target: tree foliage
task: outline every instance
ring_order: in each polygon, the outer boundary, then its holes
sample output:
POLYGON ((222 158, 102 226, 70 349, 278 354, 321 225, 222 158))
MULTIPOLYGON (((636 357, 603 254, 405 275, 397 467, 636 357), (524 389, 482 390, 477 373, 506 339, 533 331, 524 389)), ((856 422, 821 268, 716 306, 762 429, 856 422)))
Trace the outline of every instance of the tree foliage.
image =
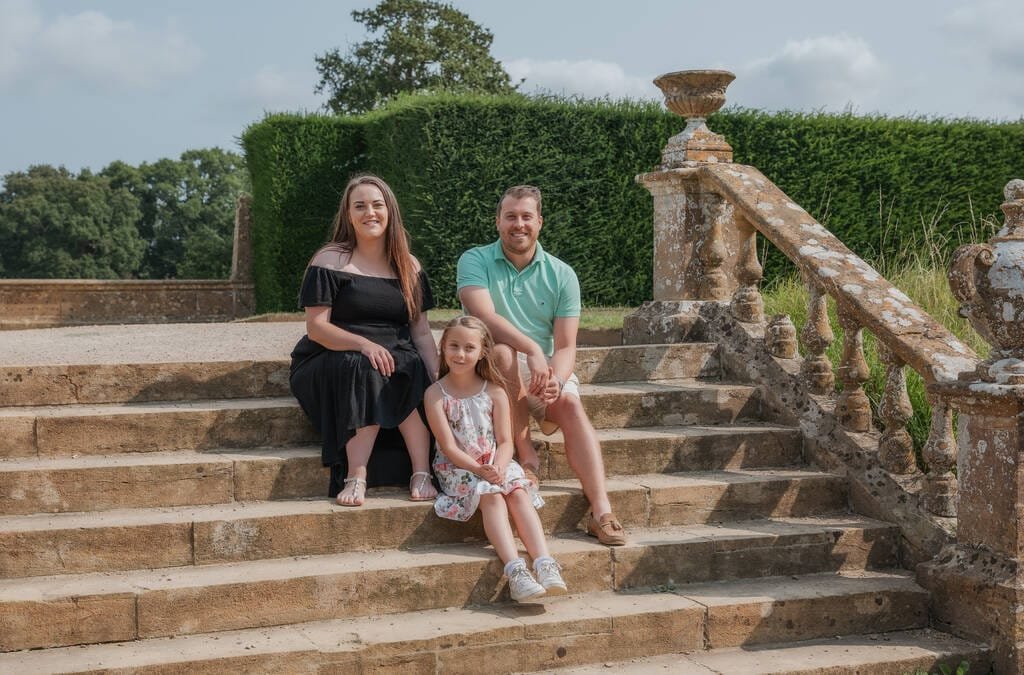
POLYGON ((117 160, 97 174, 84 170, 76 176, 65 168, 40 165, 6 175, 4 191, 0 192, 0 278, 226 278, 230 275, 235 205, 239 193, 248 189, 248 173, 239 155, 216 148, 185 151, 179 160, 162 159, 135 167, 117 160))
POLYGON ((146 241, 145 255, 138 271, 139 276, 145 278, 225 278, 230 274, 235 202, 239 193, 246 189, 248 180, 241 156, 216 148, 185 151, 179 160, 163 159, 133 167, 122 162, 114 162, 101 172, 115 185, 129 190, 139 201, 141 217, 138 223, 139 236, 146 241))
POLYGON ((0 194, 0 275, 18 278, 126 278, 132 276, 142 258, 144 245, 135 226, 141 214, 138 203, 128 189, 113 185, 109 178, 84 171, 77 176, 62 168, 40 165, 31 167, 25 172, 15 172, 5 175, 5 188, 0 194))
POLYGON ((316 93, 328 92, 326 107, 338 114, 359 113, 369 111, 400 93, 434 90, 503 94, 516 91, 502 65, 489 53, 494 34, 451 5, 425 0, 382 0, 375 8, 351 12, 355 21, 364 25, 373 37, 354 46, 344 56, 337 48, 315 58, 320 79, 315 89, 316 93))

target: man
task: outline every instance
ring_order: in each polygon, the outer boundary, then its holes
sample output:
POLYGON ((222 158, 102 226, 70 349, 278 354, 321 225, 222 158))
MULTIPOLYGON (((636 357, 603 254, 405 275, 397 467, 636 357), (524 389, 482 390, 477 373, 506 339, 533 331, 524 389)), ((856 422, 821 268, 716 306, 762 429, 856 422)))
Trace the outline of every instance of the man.
POLYGON ((530 185, 510 187, 498 202, 496 222, 499 240, 467 251, 458 259, 457 288, 465 311, 483 320, 494 336, 496 360, 506 380, 512 411, 513 436, 517 455, 528 477, 537 484, 538 456, 530 438, 529 418, 532 414, 545 434, 561 427, 569 464, 579 479, 591 507, 586 530, 604 544, 614 546, 625 544, 625 532, 612 512, 605 485, 604 469, 599 442, 580 400, 578 380, 573 372, 581 307, 579 282, 571 266, 545 252, 537 240, 543 223, 540 190, 530 185))

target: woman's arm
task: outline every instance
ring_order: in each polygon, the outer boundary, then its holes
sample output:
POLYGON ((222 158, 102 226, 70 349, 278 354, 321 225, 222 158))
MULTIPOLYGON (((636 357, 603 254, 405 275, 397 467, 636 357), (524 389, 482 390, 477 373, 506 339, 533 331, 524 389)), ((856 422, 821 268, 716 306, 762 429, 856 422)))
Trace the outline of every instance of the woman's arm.
POLYGON ((331 307, 322 306, 305 307, 306 329, 309 338, 328 349, 336 351, 359 351, 370 361, 371 365, 383 375, 389 376, 393 373, 395 366, 393 357, 386 348, 368 339, 345 330, 330 322, 331 307))
POLYGON ((430 328, 428 319, 425 312, 421 312, 420 316, 410 326, 412 338, 414 344, 429 373, 432 380, 437 380, 439 361, 437 348, 430 328))
POLYGON ((458 447, 443 408, 443 396, 438 385, 436 383, 427 389, 424 398, 424 405, 428 423, 440 449, 449 460, 459 468, 477 475, 481 465, 469 455, 458 447))

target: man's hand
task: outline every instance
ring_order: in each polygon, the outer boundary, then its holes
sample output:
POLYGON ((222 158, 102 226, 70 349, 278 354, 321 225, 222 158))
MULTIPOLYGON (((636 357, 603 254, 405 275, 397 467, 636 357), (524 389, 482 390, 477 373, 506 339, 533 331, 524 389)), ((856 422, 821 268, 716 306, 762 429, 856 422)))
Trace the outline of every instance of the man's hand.
POLYGON ((542 393, 539 397, 542 402, 549 406, 560 398, 564 384, 554 373, 553 369, 549 369, 549 379, 542 393))
POLYGON ((542 399, 550 381, 551 371, 546 358, 542 352, 538 349, 527 354, 527 363, 530 373, 530 381, 524 384, 530 394, 542 399))

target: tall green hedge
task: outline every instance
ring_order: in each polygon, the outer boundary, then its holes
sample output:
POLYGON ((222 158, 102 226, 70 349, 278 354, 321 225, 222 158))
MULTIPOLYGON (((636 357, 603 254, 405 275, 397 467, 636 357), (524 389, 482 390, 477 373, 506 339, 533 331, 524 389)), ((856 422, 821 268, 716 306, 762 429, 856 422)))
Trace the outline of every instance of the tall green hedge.
MULTIPOLYGON (((667 138, 683 128, 685 122, 654 104, 533 100, 520 97, 503 98, 438 95, 405 98, 381 111, 358 117, 274 115, 250 127, 242 138, 253 179, 257 301, 259 311, 292 310, 306 260, 325 238, 345 181, 356 171, 373 171, 394 187, 413 240, 413 249, 429 272, 440 304, 455 306, 455 263, 463 249, 495 239, 494 211, 498 197, 510 184, 534 183, 544 190, 544 247, 577 268, 586 305, 637 305, 651 296, 652 207, 650 195, 634 182, 634 175, 653 169, 667 138)), ((858 253, 871 258, 883 252, 883 233, 889 249, 897 250, 919 232, 925 219, 942 232, 973 219, 997 214, 1004 183, 1024 174, 1024 122, 998 123, 963 120, 926 120, 729 110, 713 115, 708 126, 725 136, 735 150, 735 161, 756 166, 858 253)), ((777 254, 767 261, 769 276, 784 263, 777 254)))
POLYGON ((363 123, 359 118, 285 115, 273 115, 246 130, 243 141, 246 158, 252 176, 253 196, 253 230, 252 235, 257 312, 296 310, 299 285, 308 260, 329 236, 329 228, 349 174, 366 168, 366 151, 363 133, 363 123))

